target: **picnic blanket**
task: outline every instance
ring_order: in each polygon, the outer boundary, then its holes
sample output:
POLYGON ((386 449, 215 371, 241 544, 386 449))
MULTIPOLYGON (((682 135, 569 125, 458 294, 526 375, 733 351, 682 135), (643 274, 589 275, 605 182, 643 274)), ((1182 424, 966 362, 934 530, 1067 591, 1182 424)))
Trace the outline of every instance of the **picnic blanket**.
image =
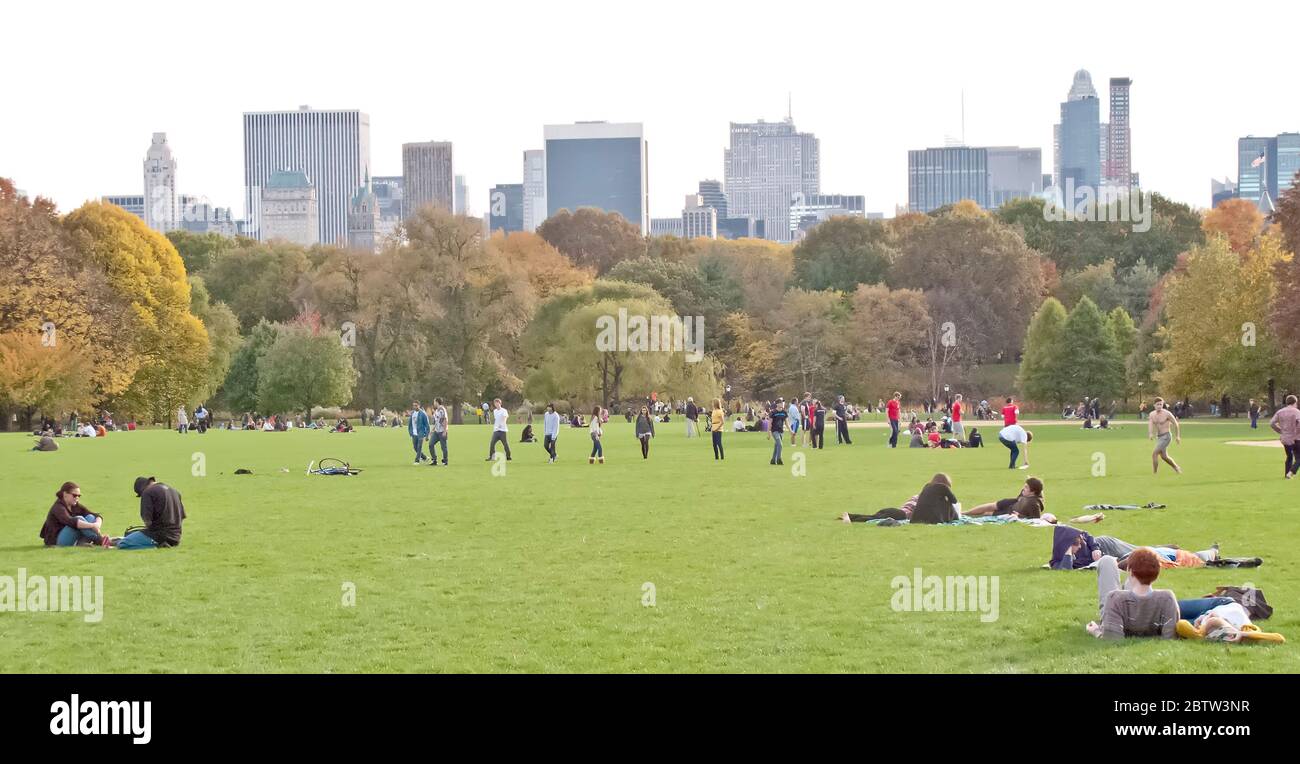
POLYGON ((1095 504, 1085 505, 1082 509, 1095 511, 1098 510, 1126 510, 1149 509, 1160 509, 1167 508, 1167 505, 1155 502, 1149 502, 1143 505, 1129 504, 1095 504))

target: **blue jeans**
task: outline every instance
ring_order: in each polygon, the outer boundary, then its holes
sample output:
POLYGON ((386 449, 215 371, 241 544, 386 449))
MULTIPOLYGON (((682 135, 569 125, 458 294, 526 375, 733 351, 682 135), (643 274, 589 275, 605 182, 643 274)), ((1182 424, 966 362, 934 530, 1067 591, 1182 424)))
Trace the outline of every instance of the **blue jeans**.
POLYGON ((778 431, 772 433, 774 444, 774 449, 772 459, 773 463, 781 461, 782 451, 782 432, 778 431))
POLYGON ((119 549, 129 550, 140 549, 151 549, 156 548, 157 544, 153 539, 141 531, 136 531, 121 539, 118 545, 119 549))
POLYGON ((603 445, 599 437, 598 437, 593 433, 591 437, 593 444, 591 454, 589 458, 603 458, 603 445))
POLYGON ((429 456, 432 461, 436 461, 435 448, 435 444, 441 444, 442 456, 442 463, 447 464, 447 432, 441 432, 433 431, 430 436, 429 456))
POLYGON ((1193 621, 1212 608, 1235 602, 1231 597, 1207 597, 1177 601, 1181 620, 1193 621))
POLYGON ((889 446, 896 449, 899 432, 899 420, 895 419, 890 419, 889 422, 891 429, 891 434, 889 440, 889 446))
POLYGON ((416 456, 416 462, 422 462, 426 458, 423 451, 423 437, 413 435, 412 438, 413 446, 416 456))
MULTIPOLYGON (((64 526, 60 531, 56 541, 56 545, 62 547, 71 546, 75 545, 79 538, 85 538, 99 543, 101 536, 94 528, 73 528, 64 526)), ((83 516, 75 516, 80 520, 90 523, 94 522, 97 517, 92 514, 88 514, 83 516)))
POLYGON ((1016 464, 1019 457, 1019 453, 1018 443, 1000 437, 999 440, 1003 445, 1009 448, 1011 452, 1010 459, 1010 468, 1012 469, 1016 468, 1016 464))

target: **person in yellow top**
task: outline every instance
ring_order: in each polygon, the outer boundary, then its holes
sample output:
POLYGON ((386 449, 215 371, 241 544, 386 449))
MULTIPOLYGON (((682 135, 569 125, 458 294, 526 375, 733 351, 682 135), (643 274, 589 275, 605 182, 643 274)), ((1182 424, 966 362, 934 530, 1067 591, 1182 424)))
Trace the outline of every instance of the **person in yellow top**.
POLYGON ((712 443, 715 460, 720 460, 724 459, 724 455, 722 443, 722 431, 726 416, 720 399, 714 398, 710 419, 710 430, 712 437, 712 443))

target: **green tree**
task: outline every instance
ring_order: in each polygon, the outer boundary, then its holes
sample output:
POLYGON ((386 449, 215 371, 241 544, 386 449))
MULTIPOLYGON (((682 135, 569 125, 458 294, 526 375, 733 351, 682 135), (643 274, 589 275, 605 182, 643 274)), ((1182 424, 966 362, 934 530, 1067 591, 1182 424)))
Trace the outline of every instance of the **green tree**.
POLYGON ((1023 397, 1032 401, 1052 402, 1059 408, 1063 407, 1068 399, 1069 380, 1064 376, 1062 358, 1065 352, 1063 333, 1067 318, 1066 310, 1059 300, 1048 297, 1040 306, 1033 318, 1027 331, 1017 383, 1023 397))
POLYGON ((233 356, 223 387, 223 397, 233 413, 258 411, 259 362, 277 338, 277 325, 263 319, 245 336, 233 356))
POLYGON ((1105 316, 1089 298, 1083 297, 1070 312, 1062 328, 1062 347, 1058 367, 1068 400, 1097 397, 1104 399, 1114 398, 1122 392, 1124 385, 1124 365, 1113 334, 1105 316))
POLYGON ((301 246, 280 240, 264 243, 243 239, 238 246, 220 254, 204 273, 205 283, 213 298, 228 305, 238 318, 241 332, 246 333, 262 319, 274 322, 288 322, 298 315, 302 306, 296 298, 303 278, 311 266, 307 251, 301 246))
POLYGON ((1072 308, 1082 296, 1087 296, 1104 311, 1108 311, 1122 304, 1123 297, 1116 279, 1115 260, 1108 259, 1098 264, 1089 265, 1079 270, 1069 272, 1061 276, 1056 295, 1067 309, 1072 308))
POLYGON ((275 340, 258 361, 257 399, 261 410, 270 412, 277 411, 302 410, 307 420, 311 420, 313 407, 344 406, 351 398, 357 374, 351 362, 351 352, 334 333, 315 330, 306 321, 299 321, 277 327, 275 340))
POLYGON ((205 384, 199 392, 198 398, 204 400, 212 398, 225 380, 234 356, 241 343, 237 317, 224 303, 213 302, 201 277, 193 275, 190 279, 191 289, 191 312, 200 319, 208 335, 210 349, 205 368, 205 384))
POLYGON ((821 223, 810 230, 793 250, 794 282, 797 286, 814 291, 829 289, 851 292, 860 284, 874 284, 883 282, 896 253, 889 230, 883 222, 849 216, 838 216, 821 223))
MULTIPOLYGON (((166 233, 166 236, 176 249, 184 264, 187 273, 192 276, 201 273, 210 267, 223 254, 235 248, 235 240, 214 232, 209 232, 200 234, 180 229, 166 233)), ((251 244, 251 240, 245 243, 251 244)))

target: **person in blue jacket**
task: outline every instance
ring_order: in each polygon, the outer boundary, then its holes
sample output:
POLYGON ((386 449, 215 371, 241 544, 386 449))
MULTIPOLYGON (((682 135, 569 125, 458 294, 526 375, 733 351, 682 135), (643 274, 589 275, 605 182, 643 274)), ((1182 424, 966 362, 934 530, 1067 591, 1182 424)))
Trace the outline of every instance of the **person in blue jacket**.
POLYGON ((429 435, 429 420, 426 413, 417 401, 413 401, 408 418, 409 422, 408 431, 411 437, 416 457, 414 464, 418 465, 427 460, 423 451, 423 442, 429 435))

